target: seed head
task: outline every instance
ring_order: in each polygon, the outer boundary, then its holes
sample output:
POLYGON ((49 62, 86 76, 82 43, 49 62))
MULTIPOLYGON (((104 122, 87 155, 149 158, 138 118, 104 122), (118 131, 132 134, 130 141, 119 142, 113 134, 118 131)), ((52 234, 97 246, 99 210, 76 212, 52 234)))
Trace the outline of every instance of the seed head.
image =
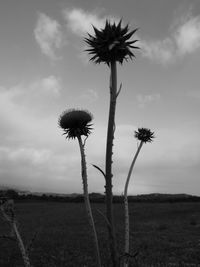
POLYGON ((151 139, 155 138, 154 134, 155 133, 150 131, 152 130, 145 128, 138 128, 138 131, 135 131, 135 138, 136 138, 141 141, 145 143, 148 142, 152 142, 153 140, 151 139))
POLYGON ((65 111, 60 115, 58 123, 60 127, 64 130, 64 133, 68 139, 74 139, 77 137, 83 135, 88 137, 91 132, 92 128, 91 127, 92 124, 88 124, 90 123, 93 117, 92 114, 87 111, 83 110, 80 110, 70 109, 65 111))

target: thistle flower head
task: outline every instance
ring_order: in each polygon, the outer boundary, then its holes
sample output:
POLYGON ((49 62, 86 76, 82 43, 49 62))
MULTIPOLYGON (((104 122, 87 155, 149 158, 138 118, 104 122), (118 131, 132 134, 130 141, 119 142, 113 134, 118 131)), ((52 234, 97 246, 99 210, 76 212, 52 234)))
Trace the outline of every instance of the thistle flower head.
POLYGON ((115 23, 111 24, 107 19, 104 29, 99 30, 93 26, 95 34, 94 36, 88 34, 88 38, 85 38, 85 42, 91 47, 87 50, 92 56, 90 60, 96 63, 100 63, 102 62, 108 65, 112 62, 117 61, 122 64, 124 60, 128 60, 128 58, 133 59, 131 58, 135 56, 131 50, 132 49, 138 49, 139 47, 132 45, 139 40, 134 40, 130 41, 131 36, 138 30, 136 29, 132 31, 129 31, 129 25, 122 27, 122 23, 121 19, 117 25, 115 23))
POLYGON ((93 117, 92 114, 87 111, 83 110, 80 110, 70 109, 65 111, 60 115, 58 123, 60 127, 64 130, 64 134, 66 134, 66 138, 71 139, 69 138, 74 139, 77 137, 82 135, 87 136, 91 133, 92 128, 90 123, 93 117))
POLYGON ((138 128, 138 131, 135 131, 135 138, 136 138, 141 141, 145 143, 148 142, 152 142, 153 140, 151 139, 155 138, 154 134, 155 133, 150 131, 152 130, 145 128, 138 128))

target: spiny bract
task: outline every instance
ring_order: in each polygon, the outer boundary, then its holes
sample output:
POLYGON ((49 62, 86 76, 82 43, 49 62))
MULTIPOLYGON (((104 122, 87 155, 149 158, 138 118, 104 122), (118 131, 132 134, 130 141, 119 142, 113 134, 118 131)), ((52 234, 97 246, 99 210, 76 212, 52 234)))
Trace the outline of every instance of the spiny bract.
POLYGON ((135 137, 139 140, 145 143, 148 142, 152 142, 152 139, 155 138, 154 134, 155 133, 150 131, 152 130, 145 128, 138 128, 138 131, 135 131, 135 137))
POLYGON ((92 127, 91 129, 91 124, 88 123, 91 122, 91 121, 93 117, 92 114, 87 111, 83 110, 79 110, 71 109, 63 112, 60 116, 58 124, 64 130, 64 134, 66 134, 66 138, 70 139, 71 138, 73 139, 77 137, 82 135, 87 136, 91 133, 92 127))
POLYGON ((121 25, 123 21, 121 19, 117 25, 115 23, 111 24, 107 19, 106 21, 105 28, 100 30, 99 30, 93 26, 95 34, 94 36, 88 34, 89 38, 85 38, 85 42, 90 46, 90 49, 86 49, 92 56, 90 60, 96 63, 100 63, 102 62, 108 65, 112 62, 117 61, 122 64, 124 60, 128 60, 128 58, 133 59, 131 58, 136 56, 132 53, 131 49, 139 49, 139 47, 132 45, 139 40, 135 40, 129 41, 129 40, 133 34, 137 31, 137 29, 133 30, 134 31, 129 32, 129 25, 127 25, 123 28, 121 25))

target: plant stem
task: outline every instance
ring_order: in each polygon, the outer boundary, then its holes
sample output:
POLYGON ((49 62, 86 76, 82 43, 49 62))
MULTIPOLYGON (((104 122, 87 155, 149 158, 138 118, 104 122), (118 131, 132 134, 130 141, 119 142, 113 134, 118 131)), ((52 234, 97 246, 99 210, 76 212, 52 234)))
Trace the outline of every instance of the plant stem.
POLYGON ((88 190, 87 177, 86 157, 85 155, 84 146, 80 135, 77 136, 77 137, 79 144, 81 156, 81 160, 82 178, 83 184, 84 200, 87 214, 90 226, 92 227, 94 240, 95 245, 96 249, 96 256, 97 266, 100 267, 101 267, 101 262, 99 248, 97 235, 96 231, 93 217, 90 203, 89 198, 88 190))
POLYGON ((17 242, 19 248, 21 253, 24 264, 25 267, 31 267, 30 261, 29 258, 27 251, 25 247, 22 239, 17 226, 15 216, 13 205, 14 205, 13 200, 8 200, 4 205, 6 205, 7 212, 4 210, 3 204, 0 208, 1 211, 4 217, 9 224, 11 228, 14 232, 17 242), (10 216, 9 214, 10 212, 10 216))
POLYGON ((112 166, 113 160, 112 162, 113 148, 114 133, 115 127, 115 112, 116 108, 117 90, 117 68, 116 61, 112 62, 111 63, 111 74, 110 95, 110 102, 109 115, 108 124, 107 135, 106 156, 106 165, 105 169, 106 181, 105 189, 106 197, 106 212, 107 218, 110 224, 110 227, 108 227, 109 239, 109 243, 113 267, 116 267, 118 264, 117 248, 116 243, 116 238, 114 225, 113 214, 113 203, 112 182, 112 166))
POLYGON ((15 233, 18 245, 21 252, 24 263, 24 265, 25 267, 29 267, 31 266, 30 263, 29 258, 27 253, 23 242, 21 236, 19 232, 15 221, 12 224, 13 229, 15 233))
POLYGON ((128 174, 125 185, 124 192, 124 203, 125 221, 125 242, 124 255, 126 256, 127 254, 127 258, 125 256, 124 264, 124 267, 128 267, 128 263, 129 259, 128 257, 129 253, 129 247, 130 233, 129 216, 128 199, 127 192, 128 194, 128 187, 130 179, 132 172, 134 166, 139 153, 142 147, 143 143, 143 141, 141 141, 139 145, 135 155, 132 161, 128 174))

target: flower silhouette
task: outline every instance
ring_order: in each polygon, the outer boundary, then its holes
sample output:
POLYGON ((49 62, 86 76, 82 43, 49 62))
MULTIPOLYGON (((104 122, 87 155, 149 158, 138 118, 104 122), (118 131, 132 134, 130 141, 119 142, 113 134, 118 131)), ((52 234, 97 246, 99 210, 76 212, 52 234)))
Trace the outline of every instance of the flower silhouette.
POLYGON ((93 115, 87 111, 83 110, 79 110, 71 109, 63 112, 60 116, 58 124, 64 131, 64 133, 68 139, 74 139, 77 137, 83 135, 88 137, 91 132, 92 128, 91 127, 92 124, 88 124, 92 121, 93 115))
POLYGON ((145 128, 138 128, 138 131, 135 131, 135 138, 136 138, 141 141, 145 143, 148 142, 152 142, 153 140, 151 139, 155 138, 154 134, 155 133, 150 131, 152 130, 145 128))
POLYGON ((135 57, 131 49, 138 49, 139 47, 132 45, 139 40, 135 40, 129 41, 129 40, 133 34, 137 31, 137 29, 133 30, 134 31, 129 32, 129 26, 127 25, 123 28, 121 24, 122 23, 121 19, 117 25, 115 23, 111 24, 107 19, 104 29, 99 30, 93 26, 95 34, 94 36, 88 34, 89 38, 85 38, 85 42, 91 47, 87 50, 92 56, 90 60, 96 63, 100 63, 102 62, 108 65, 112 62, 119 62, 122 64, 124 59, 128 61, 128 58, 132 59, 132 57, 135 57))

